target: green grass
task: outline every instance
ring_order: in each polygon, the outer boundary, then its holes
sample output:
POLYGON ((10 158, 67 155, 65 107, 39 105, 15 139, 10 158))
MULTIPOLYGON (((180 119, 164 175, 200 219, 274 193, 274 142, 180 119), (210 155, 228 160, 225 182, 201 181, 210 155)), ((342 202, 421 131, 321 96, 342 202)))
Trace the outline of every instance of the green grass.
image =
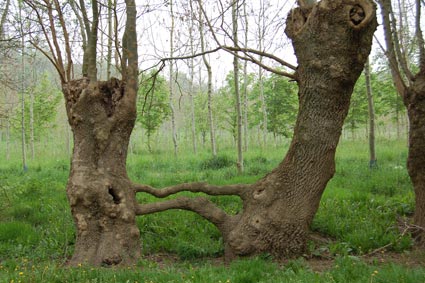
MULTIPOLYGON (((0 165, 0 282, 223 282, 425 282, 425 269, 405 267, 393 264, 368 264, 358 258, 379 247, 388 246, 388 250, 401 253, 408 252, 412 244, 408 234, 402 236, 397 228, 397 218, 411 216, 414 209, 414 195, 405 167, 406 147, 404 142, 382 140, 377 143, 378 168, 369 170, 367 143, 343 141, 337 151, 337 170, 335 176, 329 183, 322 199, 320 207, 312 225, 313 230, 333 240, 327 244, 310 243, 312 255, 326 254, 336 258, 329 270, 321 272, 312 271, 303 258, 290 261, 284 265, 276 263, 266 256, 237 260, 229 266, 218 265, 214 259, 223 254, 221 236, 215 227, 194 213, 183 211, 171 211, 140 217, 136 220, 141 231, 142 252, 145 257, 135 266, 128 269, 63 268, 63 263, 72 255, 75 234, 73 222, 66 199, 65 188, 70 162, 65 158, 47 158, 30 161, 28 172, 22 173, 18 158, 0 165), (176 258, 169 263, 160 263, 149 259, 148 255, 164 253, 176 258)), ((170 158, 172 152, 157 152, 150 154, 143 151, 129 156, 128 171, 132 180, 158 187, 162 187, 183 182, 204 181, 216 184, 251 183, 260 178, 279 163, 284 155, 286 149, 253 149, 246 153, 246 173, 241 176, 237 175, 235 166, 236 154, 233 149, 221 150, 218 158, 212 158, 208 152, 202 152, 195 155, 189 152, 182 153, 178 159, 170 158)), ((240 201, 236 197, 215 197, 211 199, 229 212, 234 213, 241 209, 240 201)), ((139 195, 139 200, 143 202, 155 201, 152 196, 139 195)))

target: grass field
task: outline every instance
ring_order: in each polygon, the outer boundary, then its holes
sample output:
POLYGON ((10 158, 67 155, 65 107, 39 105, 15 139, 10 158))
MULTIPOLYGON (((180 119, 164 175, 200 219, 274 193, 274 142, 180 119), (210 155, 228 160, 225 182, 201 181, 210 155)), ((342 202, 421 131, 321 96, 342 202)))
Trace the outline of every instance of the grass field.
MULTIPOLYGON (((219 232, 209 223, 196 214, 184 211, 170 211, 138 218, 141 235, 143 257, 136 266, 126 269, 93 269, 89 267, 67 268, 63 266, 72 253, 75 233, 65 194, 65 188, 70 162, 64 158, 45 158, 31 161, 27 172, 22 172, 18 158, 0 165, 0 282, 201 282, 235 282, 239 283, 258 282, 425 282, 425 255, 412 249, 412 240, 402 224, 409 221, 414 209, 414 196, 405 166, 407 152, 405 141, 394 141, 380 140, 377 145, 378 168, 371 170, 368 165, 368 151, 366 142, 343 141, 337 150, 337 171, 324 193, 319 210, 312 225, 313 235, 308 254, 298 259, 276 262, 268 254, 237 260, 226 267, 222 262, 223 248, 219 232)), ((259 148, 246 153, 246 173, 238 177, 234 163, 235 150, 222 150, 217 159, 211 159, 207 152, 198 154, 182 153, 180 158, 170 160, 171 152, 148 153, 135 151, 128 159, 129 176, 135 181, 158 187, 185 182, 206 181, 216 184, 252 183, 279 163, 284 154, 284 149, 274 149, 266 151, 259 148)), ((241 204, 236 197, 217 197, 212 200, 228 211, 238 212, 241 204)), ((139 195, 140 202, 150 202, 155 200, 150 196, 139 195)))

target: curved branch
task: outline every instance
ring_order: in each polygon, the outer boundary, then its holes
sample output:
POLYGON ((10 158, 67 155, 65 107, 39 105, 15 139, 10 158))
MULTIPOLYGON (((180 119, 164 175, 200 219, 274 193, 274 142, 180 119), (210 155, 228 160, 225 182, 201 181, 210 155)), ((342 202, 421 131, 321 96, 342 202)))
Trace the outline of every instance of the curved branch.
POLYGON ((210 195, 237 195, 242 198, 244 198, 244 195, 249 191, 247 190, 251 185, 242 184, 218 186, 214 185, 210 185, 206 183, 202 182, 197 182, 193 183, 185 183, 160 189, 156 189, 150 186, 146 185, 134 184, 133 187, 136 193, 142 192, 147 193, 159 198, 163 198, 177 193, 185 191, 194 193, 199 192, 204 193, 210 195))
POLYGON ((246 53, 253 53, 253 54, 261 56, 266 57, 275 61, 281 64, 282 65, 287 67, 295 71, 297 68, 297 67, 272 54, 262 51, 250 48, 244 48, 232 46, 222 46, 223 49, 228 49, 231 51, 240 51, 246 53))
POLYGON ((230 219, 230 216, 223 211, 210 201, 203 197, 192 198, 184 197, 173 199, 162 202, 158 202, 141 205, 139 203, 136 207, 136 215, 143 215, 150 214, 167 210, 172 209, 180 209, 192 211, 200 215, 211 222, 216 225, 219 230, 222 230, 223 224, 230 219))

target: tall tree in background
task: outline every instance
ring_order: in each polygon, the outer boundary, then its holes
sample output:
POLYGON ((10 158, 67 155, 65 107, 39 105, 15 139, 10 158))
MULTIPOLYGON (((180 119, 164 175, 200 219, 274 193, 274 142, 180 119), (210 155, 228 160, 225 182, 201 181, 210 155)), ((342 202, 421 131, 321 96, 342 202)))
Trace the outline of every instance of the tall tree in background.
MULTIPOLYGON (((243 68, 243 123, 243 133, 244 141, 243 147, 244 151, 248 151, 248 115, 248 71, 247 69, 248 65, 248 61, 244 59, 243 68)), ((249 26, 246 1, 243 2, 244 24, 245 24, 244 31, 244 47, 248 49, 248 36, 249 26)))
POLYGON ((195 111, 194 96, 195 92, 194 85, 194 78, 195 68, 194 61, 195 49, 194 44, 195 16, 195 12, 193 6, 193 2, 189 0, 190 12, 189 40, 190 44, 190 52, 192 56, 190 59, 189 67, 190 69, 190 80, 189 93, 190 107, 191 127, 192 145, 194 154, 198 153, 197 152, 197 147, 196 128, 195 111))
MULTIPOLYGON (((261 110, 262 114, 261 127, 263 130, 263 146, 267 148, 267 136, 268 128, 267 113, 267 109, 266 100, 264 94, 264 80, 263 82, 264 71, 260 64, 258 67, 258 86, 259 95, 261 103, 261 110)), ((260 2, 260 11, 258 14, 257 30, 258 48, 259 51, 263 52, 265 51, 264 42, 266 33, 266 29, 267 29, 265 20, 266 20, 265 16, 266 8, 266 2, 262 0, 260 2)), ((260 63, 264 62, 263 61, 263 55, 260 55, 259 58, 260 63)))
MULTIPOLYGON (((176 122, 174 104, 174 87, 175 81, 174 76, 175 78, 174 69, 174 63, 170 61, 169 68, 169 105, 171 113, 172 138, 174 149, 174 156, 177 157, 178 151, 178 147, 176 127, 176 122)), ((170 32, 170 57, 172 58, 174 54, 174 32, 175 26, 174 13, 174 9, 173 0, 170 0, 169 4, 170 8, 171 21, 170 32)))
POLYGON ((26 79, 25 70, 26 72, 25 63, 25 35, 26 31, 24 31, 24 25, 25 23, 23 19, 23 9, 22 4, 20 1, 18 4, 18 10, 19 24, 20 22, 19 30, 21 37, 21 82, 20 86, 21 98, 21 144, 22 166, 24 171, 28 170, 27 169, 26 143, 26 137, 25 116, 25 91, 26 87, 25 85, 26 79))
MULTIPOLYGON (((239 59, 236 53, 233 58, 234 87, 235 103, 237 129, 237 150, 238 156, 237 163, 237 167, 239 174, 244 173, 244 165, 242 145, 242 121, 241 100, 239 84, 239 59)), ((234 46, 238 47, 239 44, 238 39, 238 18, 239 0, 233 0, 232 5, 232 27, 234 46)))
POLYGON ((369 168, 373 168, 377 166, 377 162, 375 146, 375 111, 372 90, 369 59, 368 59, 365 65, 364 73, 366 85, 366 91, 368 104, 368 108, 369 136, 369 168))
MULTIPOLYGON (((208 83, 207 81, 208 113, 208 120, 210 135, 211 149, 213 157, 217 156, 216 144, 215 133, 215 128, 213 115, 212 98, 213 91, 212 86, 212 69, 209 61, 206 54, 205 55, 206 47, 204 32, 204 28, 203 13, 201 7, 199 10, 199 29, 201 45, 201 52, 203 53, 202 58, 205 66, 207 70, 207 76, 208 83)), ((199 6, 202 7, 202 0, 199 0, 199 6)))
MULTIPOLYGON (((416 205, 414 216, 414 224, 419 227, 415 235, 418 243, 425 247, 425 165, 425 131, 425 46, 423 33, 421 29, 422 9, 423 1, 419 0, 414 0, 413 7, 415 7, 414 18, 415 41, 417 45, 417 53, 411 61, 406 46, 403 46, 403 37, 397 27, 397 22, 406 22, 406 19, 397 19, 397 14, 393 11, 392 0, 378 0, 381 7, 386 46, 386 52, 388 59, 394 84, 406 107, 409 119, 409 150, 407 162, 407 168, 415 191, 416 205)), ((405 13, 399 13, 400 16, 405 13)))

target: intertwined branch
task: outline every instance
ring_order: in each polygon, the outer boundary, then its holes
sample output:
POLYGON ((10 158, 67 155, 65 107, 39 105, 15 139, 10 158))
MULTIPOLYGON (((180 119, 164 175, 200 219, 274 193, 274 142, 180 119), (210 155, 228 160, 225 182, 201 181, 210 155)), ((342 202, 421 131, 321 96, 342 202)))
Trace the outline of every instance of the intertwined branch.
MULTIPOLYGON (((158 202, 146 204, 138 204, 136 207, 136 215, 145 215, 172 209, 180 209, 192 211, 200 215, 214 224, 222 233, 226 223, 232 220, 235 216, 229 215, 205 197, 197 197, 193 198, 187 197, 178 197, 178 198, 167 200, 162 202, 158 202)), ((168 187, 161 189, 156 189, 150 186, 137 184, 133 184, 133 188, 136 193, 147 193, 158 198, 163 198, 182 192, 203 193, 214 196, 223 195, 235 195, 244 200, 249 192, 250 185, 241 184, 220 186, 212 185, 202 182, 196 182, 194 183, 186 183, 168 187)))

